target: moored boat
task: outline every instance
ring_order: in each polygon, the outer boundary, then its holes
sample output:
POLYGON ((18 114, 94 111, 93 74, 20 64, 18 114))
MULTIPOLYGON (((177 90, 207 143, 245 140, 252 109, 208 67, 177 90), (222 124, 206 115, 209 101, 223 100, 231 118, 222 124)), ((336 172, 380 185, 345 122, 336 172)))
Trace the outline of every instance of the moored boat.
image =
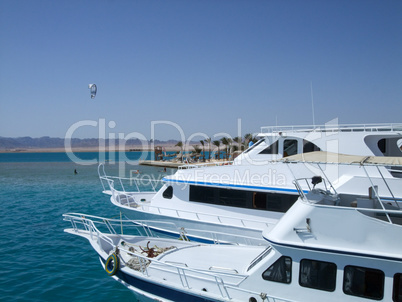
MULTIPOLYGON (((101 232, 91 219, 82 215, 65 215, 65 220, 71 221, 73 227, 65 231, 88 239, 108 274, 126 286, 144 301, 336 301, 402 301, 402 241, 398 240, 402 235, 402 211, 400 207, 402 199, 392 192, 392 185, 378 186, 370 181, 365 194, 340 194, 324 174, 310 178, 295 179, 295 185, 300 197, 274 227, 263 232, 264 239, 268 242, 268 246, 222 245, 209 245, 175 239, 122 235, 105 222, 107 232, 101 232), (307 193, 302 189, 302 183, 306 183, 311 188, 307 193)), ((345 156, 338 158, 337 164, 358 165, 367 171, 368 166, 376 168, 383 165, 402 166, 401 159, 381 159, 370 157, 345 156)), ((311 160, 290 156, 285 164, 290 166, 300 161, 308 162, 313 165, 322 165, 321 159, 311 160)))
MULTIPOLYGON (((402 155, 398 142, 402 141, 402 124, 383 124, 379 125, 331 125, 304 127, 300 126, 286 127, 263 127, 259 135, 260 140, 244 152, 232 162, 219 163, 214 166, 210 164, 187 165, 182 167, 173 175, 163 177, 163 187, 148 193, 138 189, 134 191, 126 190, 124 186, 118 186, 124 180, 110 177, 105 173, 103 164, 99 168, 99 174, 103 187, 103 191, 111 196, 110 200, 130 219, 139 220, 161 220, 173 223, 185 229, 202 229, 229 234, 237 234, 241 232, 248 236, 257 240, 254 244, 259 244, 261 231, 269 227, 273 227, 298 198, 298 193, 292 182, 295 177, 313 176, 321 171, 303 163, 294 163, 298 167, 291 172, 281 159, 297 154, 308 154, 317 150, 357 155, 386 157, 402 155)), ((365 194, 361 181, 366 177, 364 172, 356 166, 343 165, 324 167, 326 173, 340 193, 365 194)), ((384 167, 372 177, 381 181, 384 176, 390 182, 398 182, 402 174, 400 168, 393 166, 384 167)), ((127 182, 135 182, 137 179, 127 178, 127 182)), ((302 184, 302 188, 307 193, 308 187, 302 184)), ((402 194, 401 188, 397 193, 402 194)))

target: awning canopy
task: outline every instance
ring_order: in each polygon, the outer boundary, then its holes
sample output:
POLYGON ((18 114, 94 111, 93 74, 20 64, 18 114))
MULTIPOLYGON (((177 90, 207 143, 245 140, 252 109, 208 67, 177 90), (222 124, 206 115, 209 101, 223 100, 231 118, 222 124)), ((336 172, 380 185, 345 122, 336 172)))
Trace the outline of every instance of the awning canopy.
POLYGON ((281 159, 278 161, 294 163, 300 162, 305 163, 320 163, 324 164, 328 163, 337 164, 347 164, 370 165, 375 165, 398 166, 402 166, 402 157, 375 156, 362 156, 341 154, 321 151, 314 152, 304 153, 290 156, 281 159))

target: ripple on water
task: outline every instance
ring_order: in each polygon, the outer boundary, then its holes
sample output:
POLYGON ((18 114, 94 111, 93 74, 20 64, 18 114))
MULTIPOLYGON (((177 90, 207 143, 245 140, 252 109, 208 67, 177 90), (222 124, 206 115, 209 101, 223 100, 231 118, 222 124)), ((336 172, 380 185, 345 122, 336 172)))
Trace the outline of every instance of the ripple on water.
POLYGON ((113 300, 128 301, 136 301, 134 295, 125 287, 108 276, 101 267, 97 256, 87 241, 81 238, 65 233, 63 229, 71 226, 62 220, 62 213, 75 212, 111 217, 118 214, 118 210, 111 204, 108 197, 102 194, 97 172, 96 166, 79 166, 79 175, 73 175, 74 163, 0 163, 0 181, 2 189, 0 193, 0 234, 1 238, 0 251, 0 266, 2 270, 0 277, 1 300, 40 301, 109 301, 113 300))

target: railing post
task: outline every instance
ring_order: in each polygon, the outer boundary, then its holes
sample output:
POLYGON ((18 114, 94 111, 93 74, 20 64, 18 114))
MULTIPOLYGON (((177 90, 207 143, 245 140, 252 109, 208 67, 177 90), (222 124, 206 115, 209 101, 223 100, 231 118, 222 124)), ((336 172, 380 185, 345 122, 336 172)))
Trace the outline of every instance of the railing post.
POLYGON ((121 178, 119 178, 119 181, 122 188, 123 192, 125 192, 125 189, 123 184, 121 178))
POLYGON ((185 272, 182 268, 177 267, 177 271, 178 273, 183 287, 190 288, 185 272))
MULTIPOLYGON (((103 177, 105 176, 105 172, 101 177, 100 170, 101 166, 103 167, 103 164, 104 163, 100 163, 98 167, 98 177, 100 178, 101 184, 103 188, 103 191, 105 191, 105 187, 103 181, 103 177)), ((103 172, 104 172, 104 168, 103 168, 103 172)))
POLYGON ((387 218, 390 223, 392 224, 392 221, 388 213, 387 213, 383 203, 379 195, 378 190, 374 184, 365 167, 364 164, 362 166, 365 173, 371 184, 373 189, 376 196, 375 196, 381 207, 384 211, 387 218))
POLYGON ((215 276, 214 275, 215 279, 215 280, 221 294, 221 296, 225 298, 226 296, 229 300, 230 298, 230 297, 226 287, 222 279, 222 278, 215 276))

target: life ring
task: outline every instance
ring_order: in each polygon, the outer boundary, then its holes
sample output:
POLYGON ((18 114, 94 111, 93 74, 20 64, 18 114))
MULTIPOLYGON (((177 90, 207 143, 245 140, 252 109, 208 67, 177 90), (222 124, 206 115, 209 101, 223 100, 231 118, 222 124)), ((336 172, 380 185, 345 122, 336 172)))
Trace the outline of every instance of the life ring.
POLYGON ((114 253, 107 258, 105 265, 105 270, 109 276, 112 276, 116 274, 119 267, 119 260, 118 256, 114 253))

